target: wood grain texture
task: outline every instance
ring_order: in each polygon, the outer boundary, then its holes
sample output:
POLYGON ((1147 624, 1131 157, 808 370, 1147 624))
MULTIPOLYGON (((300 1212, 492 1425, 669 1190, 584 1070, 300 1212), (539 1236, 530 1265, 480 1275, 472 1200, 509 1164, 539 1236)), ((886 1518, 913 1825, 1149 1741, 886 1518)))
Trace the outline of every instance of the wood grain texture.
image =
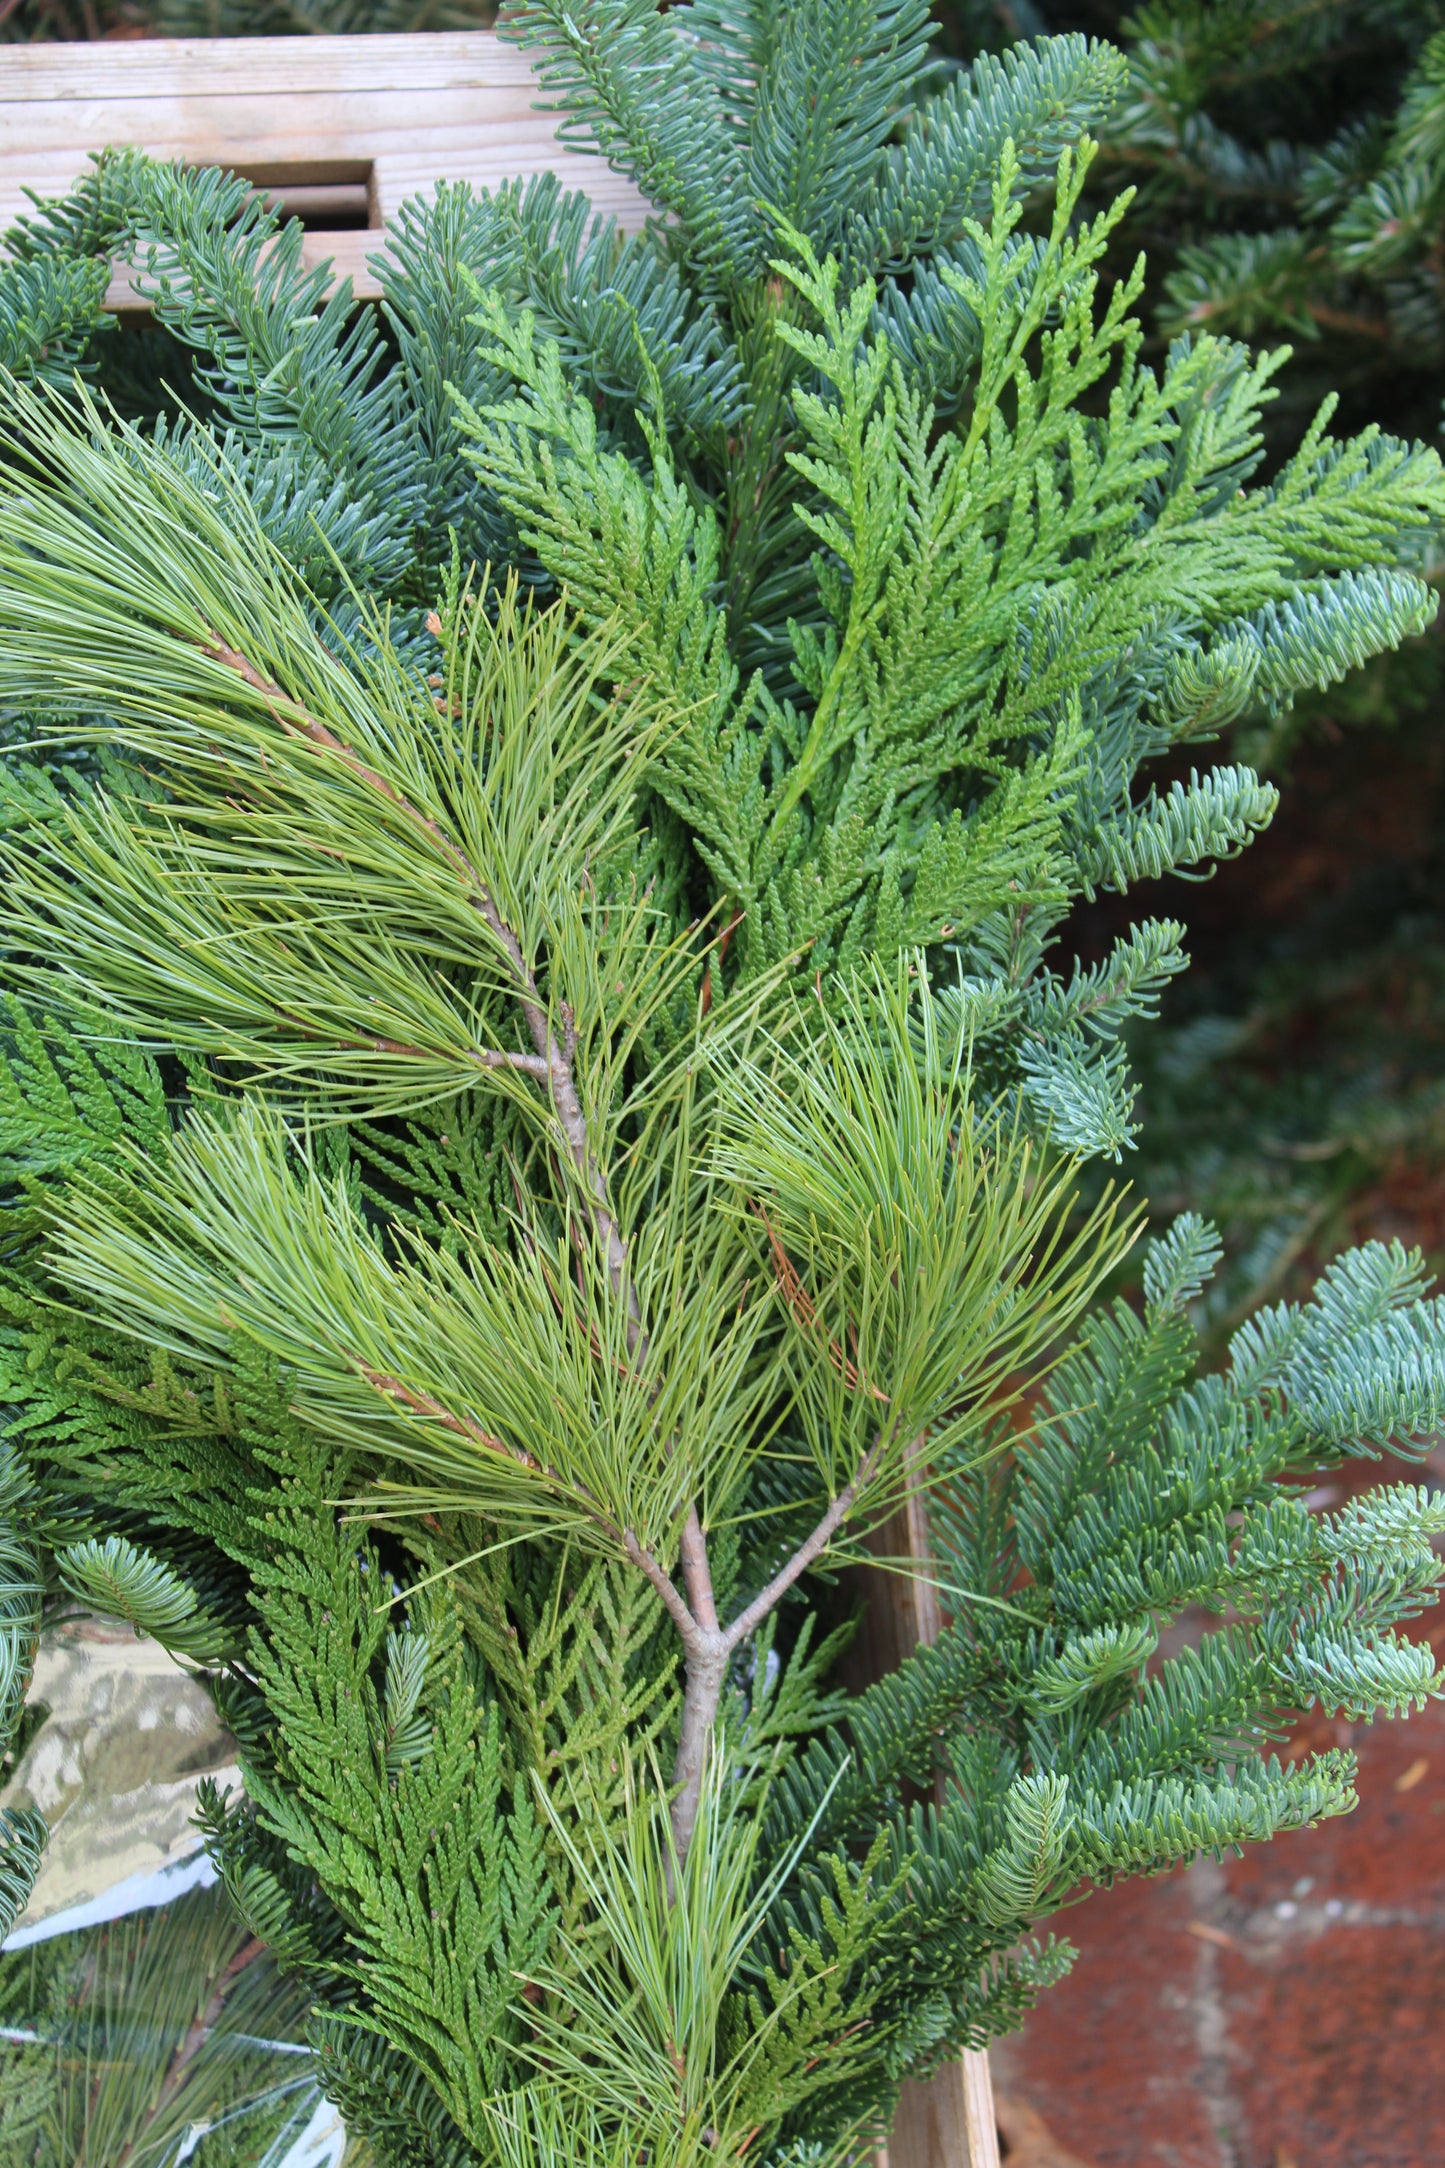
POLYGON ((378 85, 423 89, 475 83, 532 95, 533 72, 522 51, 489 32, 218 39, 142 39, 86 44, 39 43, 14 45, 3 58, 4 102, 43 101, 73 102, 87 93, 102 101, 217 95, 218 91, 271 93, 279 88, 325 94, 374 91, 378 85))
MULTIPOLYGON (((358 167, 370 181, 371 227, 336 233, 307 230, 306 261, 332 260, 361 296, 380 291, 369 260, 385 248, 384 226, 407 198, 431 191, 439 180, 467 181, 479 189, 549 170, 632 230, 642 224, 649 208, 634 186, 599 159, 567 149, 556 138, 556 117, 536 108, 536 83, 525 57, 490 32, 417 35, 215 40, 143 40, 94 45, 16 45, 0 57, 0 229, 31 208, 26 190, 47 198, 64 194, 85 169, 89 156, 108 146, 137 146, 162 159, 223 167, 273 183, 355 178, 358 167)), ((113 286, 114 305, 134 305, 135 295, 121 278, 113 286)))

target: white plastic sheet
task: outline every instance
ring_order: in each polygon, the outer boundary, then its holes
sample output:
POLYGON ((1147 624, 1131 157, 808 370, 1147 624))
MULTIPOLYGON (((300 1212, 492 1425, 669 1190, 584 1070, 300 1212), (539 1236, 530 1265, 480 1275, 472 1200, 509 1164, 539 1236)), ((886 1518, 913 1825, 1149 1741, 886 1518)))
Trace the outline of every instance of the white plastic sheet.
POLYGON ((198 1847, 156 1869, 132 1874, 91 1900, 47 1916, 31 1925, 22 1924, 13 1929, 0 1948, 12 1952, 49 1938, 116 1919, 138 1911, 164 1906, 190 1889, 212 1885, 218 1877, 205 1849, 198 1847))

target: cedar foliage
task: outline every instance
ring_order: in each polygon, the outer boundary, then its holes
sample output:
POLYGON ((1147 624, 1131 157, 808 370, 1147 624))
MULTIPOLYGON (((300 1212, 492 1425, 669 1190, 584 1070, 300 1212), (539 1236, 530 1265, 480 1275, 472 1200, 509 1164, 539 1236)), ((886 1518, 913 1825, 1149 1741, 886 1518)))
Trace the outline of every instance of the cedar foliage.
POLYGON ((1416 557, 1445 510, 1440 462, 1376 432, 1337 441, 1324 414, 1269 486, 1252 485, 1275 361, 1205 337, 1146 364, 1131 281, 1101 293, 1098 271, 1124 206, 1081 215, 1093 120, 1121 85, 1118 56, 1075 38, 983 63, 925 102, 926 12, 910 0, 754 10, 606 3, 518 15, 573 129, 643 180, 669 220, 626 240, 548 182, 407 207, 380 323, 325 290, 241 184, 117 157, 13 237, 16 273, 50 296, 116 246, 138 258, 198 411, 128 422, 65 373, 125 381, 93 313, 65 348, 11 347, 0 551, 0 696, 12 731, 0 807, 10 994, 1 1087, 10 1701, 33 1651, 42 1585, 129 1619, 205 1671, 242 1746, 246 1800, 208 1799, 209 1836, 239 1914, 317 1994, 313 2036, 333 2096, 384 2164, 852 2161, 885 2124, 900 2081, 1009 2026, 1070 1959, 1033 1933, 1077 1889, 1293 1829, 1352 1804, 1349 1756, 1278 1759, 1293 1710, 1401 1713, 1436 1689, 1431 1655, 1398 1631, 1436 1590, 1438 1499, 1395 1486, 1325 1517, 1304 1507, 1313 1470, 1419 1444, 1445 1409, 1442 1315, 1415 1256, 1372 1244, 1237 1334, 1226 1371, 1202 1374, 1190 1316, 1218 1256, 1210 1228, 1187 1215, 1148 1255, 1141 1308, 1092 1299, 1134 1231, 1115 1197, 1076 1210, 1082 1166, 1128 1148, 1132 1093, 1120 1036, 1185 965, 1176 923, 1144 921, 1093 971, 1059 972, 1050 955, 1074 899, 1231 856, 1269 820, 1275 793, 1237 763, 1153 791, 1138 770, 1263 699, 1281 705, 1430 621, 1416 557), (862 1694, 837 1686, 834 1578, 927 1465, 946 1635, 862 1694), (1159 1624, 1192 1604, 1235 1620, 1161 1663, 1159 1624), (1052 176, 1054 207, 1035 232, 1022 210, 1052 176))

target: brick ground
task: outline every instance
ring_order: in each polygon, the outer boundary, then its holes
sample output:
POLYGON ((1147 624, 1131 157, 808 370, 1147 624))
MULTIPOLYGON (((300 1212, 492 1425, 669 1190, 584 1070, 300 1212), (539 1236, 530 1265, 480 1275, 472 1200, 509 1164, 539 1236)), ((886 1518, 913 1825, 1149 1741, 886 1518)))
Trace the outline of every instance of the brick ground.
MULTIPOLYGON (((995 2047, 996 2083, 1033 2116, 1030 2141, 1015 2151, 1048 2168, 1037 2135, 1038 2118, 1080 2168, 1439 2168, 1445 2156, 1439 2023, 1445 2004, 1445 1706, 1434 1704, 1420 1717, 1368 1727, 1316 1722, 1298 1745, 1352 1744, 1359 1756, 1361 1805, 1354 1815, 1258 1848, 1246 1857, 1099 1894, 1058 1923, 1082 1951, 1075 1971, 1039 2009, 1022 2038, 995 2047)), ((1430 1622, 1437 1651, 1445 1642, 1438 1612, 1430 1622)))

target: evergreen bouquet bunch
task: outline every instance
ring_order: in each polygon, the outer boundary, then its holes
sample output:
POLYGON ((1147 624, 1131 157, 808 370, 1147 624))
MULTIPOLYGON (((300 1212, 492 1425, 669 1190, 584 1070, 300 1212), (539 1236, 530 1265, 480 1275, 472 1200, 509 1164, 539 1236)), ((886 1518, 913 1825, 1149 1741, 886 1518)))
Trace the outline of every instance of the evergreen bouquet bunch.
MULTIPOLYGON (((315 1995, 312 2036, 349 2125, 383 2164, 845 2163, 876 2141, 903 2081, 1011 2024, 1070 1958, 1033 1930, 1082 1888, 1299 1827, 1352 1804, 1350 1757, 1272 1754, 1302 1706, 1399 1714, 1436 1688, 1431 1654, 1397 1631, 1436 1591, 1439 1500, 1396 1486, 1319 1516, 1302 1502, 1315 1469, 1422 1439, 1445 1410, 1442 1319, 1414 1256, 1377 1244, 1338 1260, 1307 1303, 1259 1314, 1204 1376, 1188 1316, 1218 1249, 1188 1216, 1149 1252, 1141 1308, 1092 1300, 1134 1231, 1118 1199, 1077 1207, 1080 1168, 1129 1144, 1132 1095, 1119 1035, 1185 964, 1176 923, 1143 922, 1090 972, 1049 961, 1072 899, 1234 853, 1270 818, 1275 794, 1238 765, 1141 792, 1140 766, 1264 698, 1282 702, 1426 624, 1434 600, 1411 563, 1445 506, 1433 453, 1319 424, 1270 487, 1249 487, 1273 362, 1211 337, 1145 367, 1128 283, 1101 299, 1097 269, 1120 211, 1077 215, 1115 55, 1072 39, 989 63, 922 102, 927 13, 912 0, 765 9, 606 3, 519 13, 573 130, 633 173, 666 217, 627 241, 545 185, 412 207, 396 239, 388 352, 219 181, 115 162, 21 237, 24 275, 53 281, 126 235, 150 271, 163 330, 195 352, 207 416, 139 427, 77 390, 8 384, 0 555, 8 1028, 3 1093, 6 1715, 14 1716, 47 1589, 126 1617, 206 1672, 242 1748, 246 1800, 207 1799, 209 1836, 240 1915, 315 1995), (835 1576, 922 1486, 944 1634, 861 1692, 834 1676, 849 1625, 835 1576), (1160 1662, 1159 1626, 1192 1604, 1232 1619, 1160 1662)), ((13 1812, 4 1867, 15 1905, 44 1832, 13 1812)))

